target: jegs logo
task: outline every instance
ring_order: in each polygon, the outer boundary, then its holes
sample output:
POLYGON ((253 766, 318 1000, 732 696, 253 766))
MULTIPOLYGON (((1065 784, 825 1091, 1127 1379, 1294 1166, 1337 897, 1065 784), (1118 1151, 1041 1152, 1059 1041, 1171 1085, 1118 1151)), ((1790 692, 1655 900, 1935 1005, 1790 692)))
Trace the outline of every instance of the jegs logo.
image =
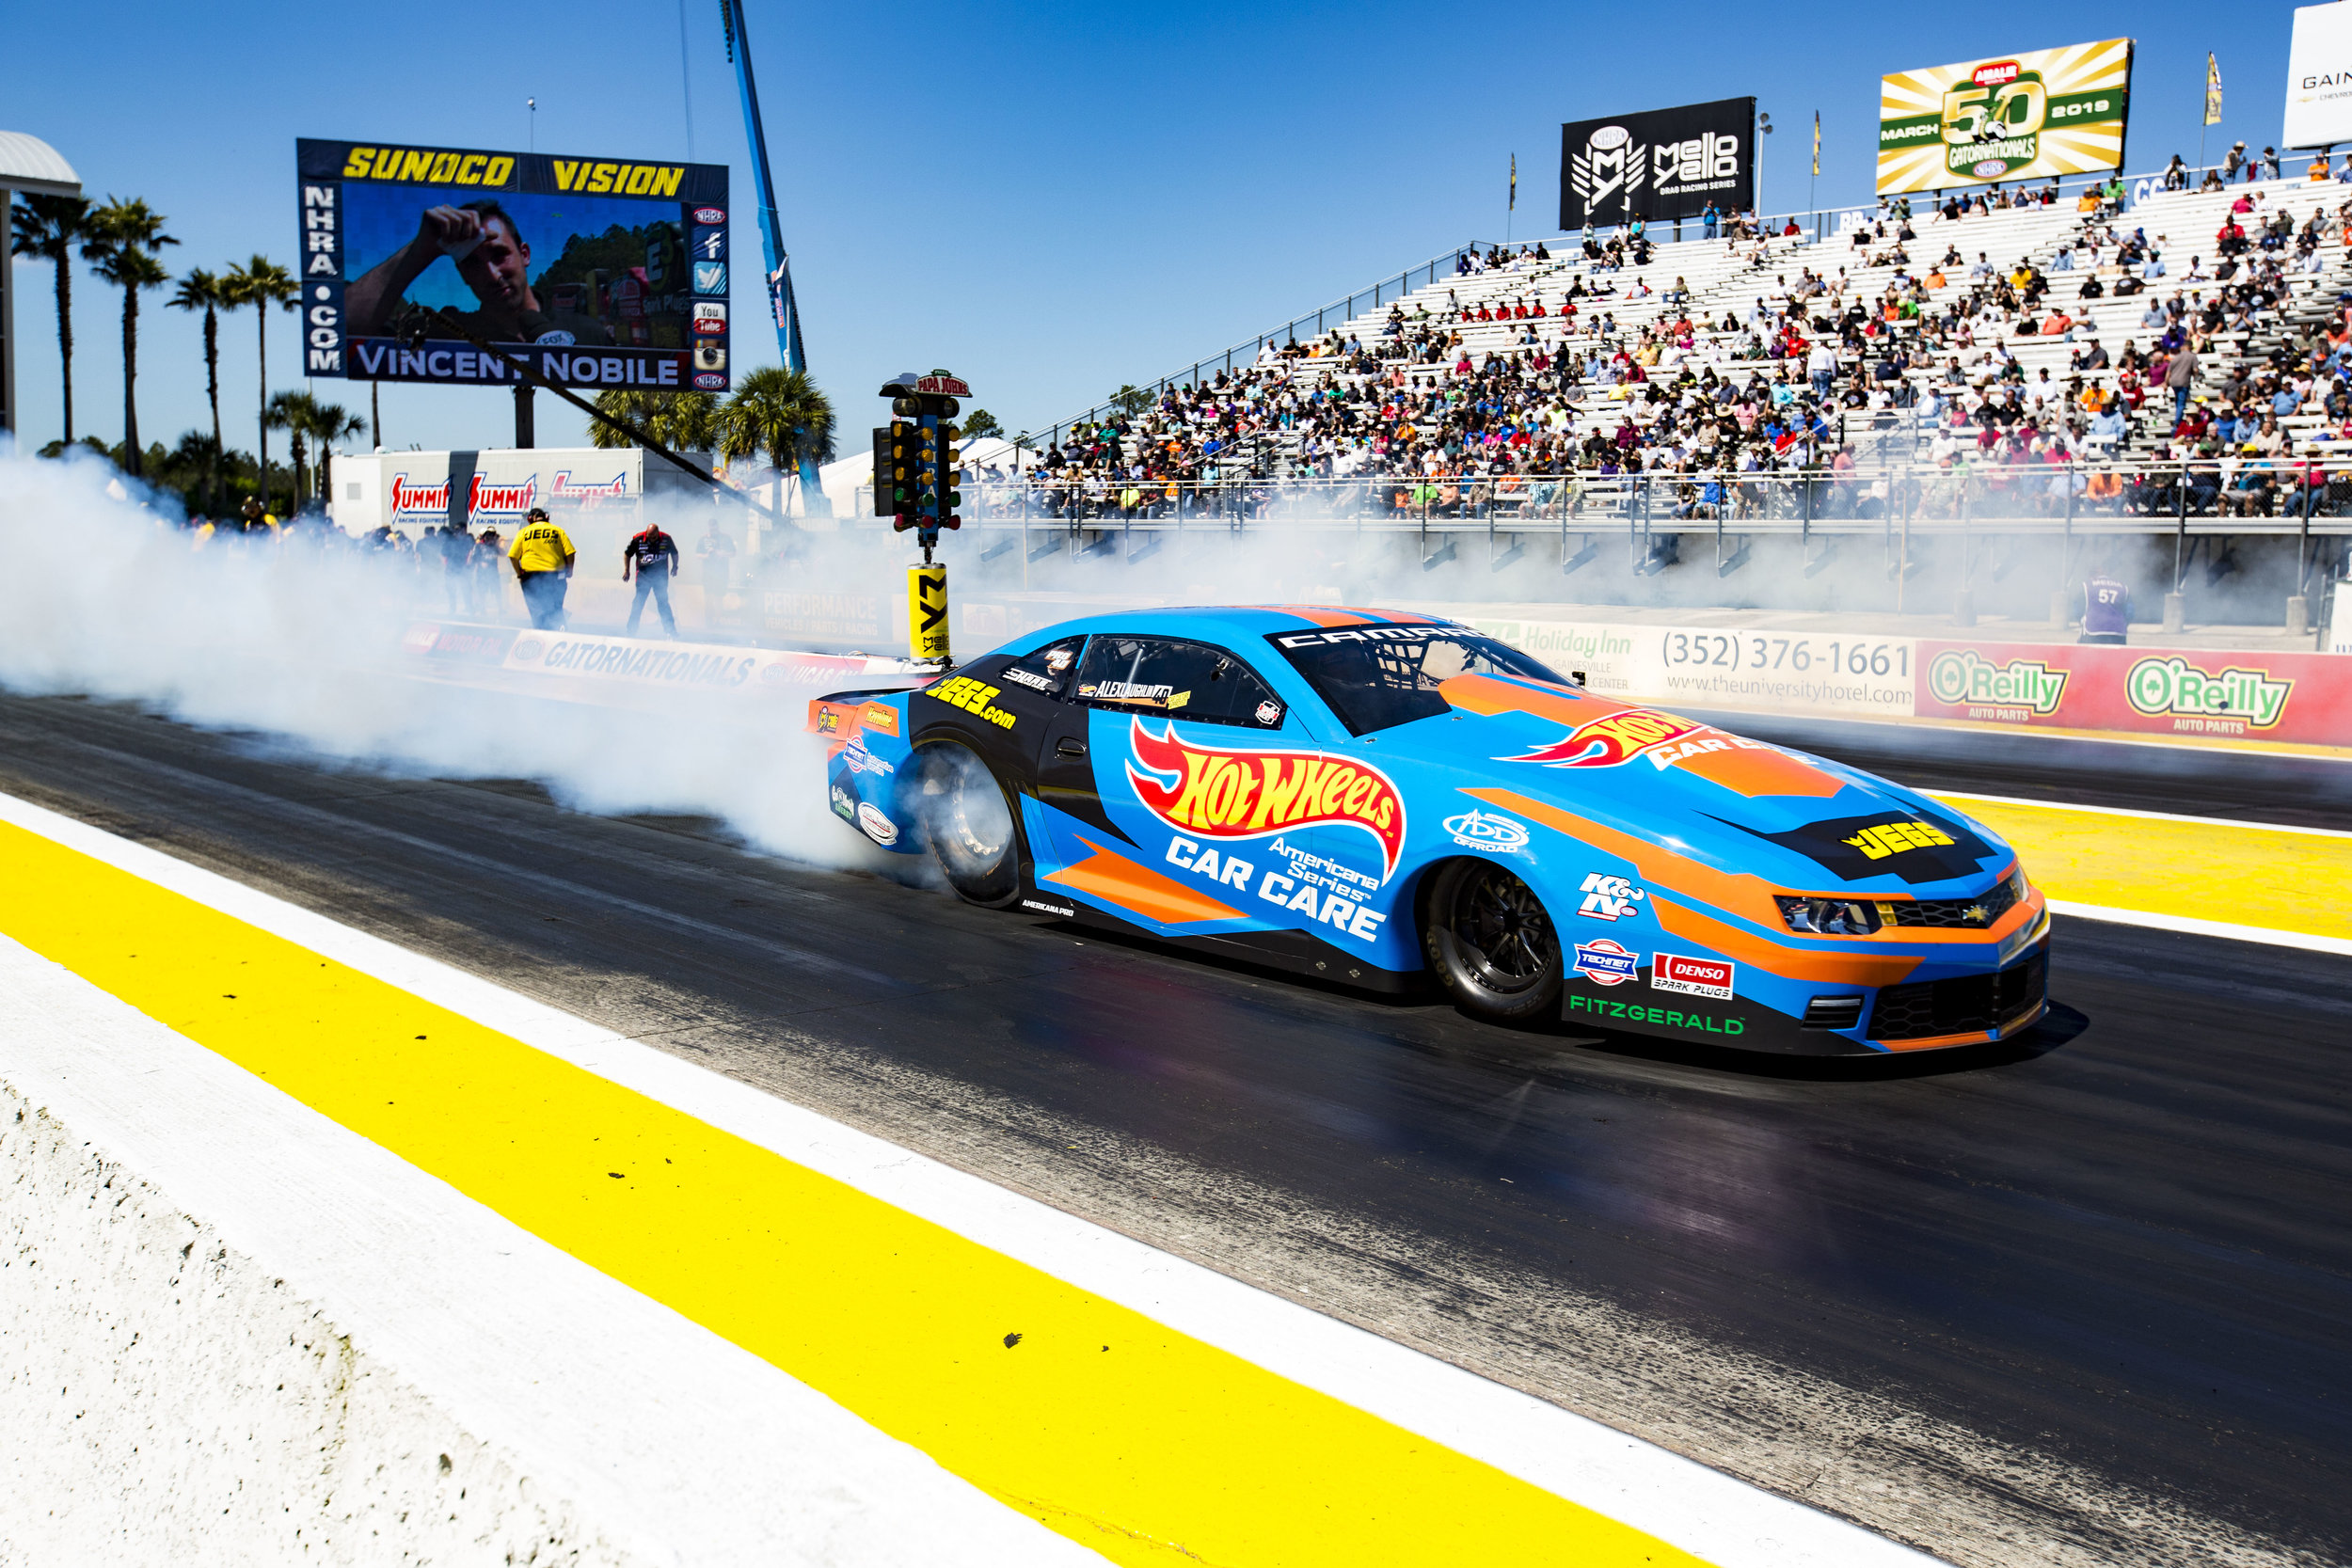
POLYGON ((1395 870, 1406 834, 1406 807, 1397 788, 1385 774, 1365 763, 1318 752, 1267 750, 1226 751, 1177 737, 1170 723, 1153 735, 1137 716, 1131 722, 1127 779, 1147 809, 1166 823, 1184 832, 1223 839, 1254 839, 1317 824, 1354 826, 1370 834, 1381 848, 1384 879, 1395 870))

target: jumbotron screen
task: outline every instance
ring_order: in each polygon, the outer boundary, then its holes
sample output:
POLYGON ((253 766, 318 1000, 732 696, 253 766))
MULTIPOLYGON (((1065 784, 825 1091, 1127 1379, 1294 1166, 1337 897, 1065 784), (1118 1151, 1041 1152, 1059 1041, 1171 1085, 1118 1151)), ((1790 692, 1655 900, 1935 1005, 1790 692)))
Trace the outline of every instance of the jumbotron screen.
POLYGON ((297 141, 302 297, 307 374, 453 385, 509 385, 520 379, 506 355, 554 383, 600 388, 727 390, 729 372, 727 172, 725 166, 307 139, 297 141))

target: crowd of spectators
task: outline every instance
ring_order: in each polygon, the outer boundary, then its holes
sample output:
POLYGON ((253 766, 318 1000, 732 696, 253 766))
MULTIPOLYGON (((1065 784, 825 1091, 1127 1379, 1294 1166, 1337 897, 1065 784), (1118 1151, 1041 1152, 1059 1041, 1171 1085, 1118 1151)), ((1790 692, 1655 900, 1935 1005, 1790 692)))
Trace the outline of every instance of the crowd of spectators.
POLYGON ((1556 499, 1606 479, 1650 475, 1657 503, 1689 515, 1744 515, 1796 478, 1835 507, 1884 505, 1889 482, 1861 473, 1891 451, 1929 470, 1920 485, 1970 483, 2090 506, 2271 509, 2290 475, 2300 506, 2335 492, 2305 476, 2321 452, 2293 450, 2280 420, 2322 412, 2330 435, 2352 441, 2352 354, 2342 309, 2248 359, 2249 340, 2280 333, 2293 278, 2323 272, 2328 240, 2352 244, 2352 200, 2328 210, 2330 175, 2299 220, 2296 186, 2247 186, 2210 242, 2181 246, 2122 217, 2121 181, 2077 197, 2044 260, 2000 260, 1969 236, 1992 214, 2060 208, 2058 189, 1982 191, 1917 212, 1899 198, 1836 242, 1805 245, 1746 215, 1708 214, 1707 237, 1674 253, 1710 259, 1713 280, 1698 290, 1659 264, 1661 241, 1642 223, 1562 243, 1463 254, 1453 279, 1321 337, 1264 345, 1253 361, 1062 432, 1018 479, 992 471, 991 502, 1038 515, 1142 517, 1223 504, 1201 486, 1265 477, 1355 479, 1373 504, 1394 510, 1556 499), (2080 466, 2130 453, 2190 475, 2144 483, 2084 472, 2080 466), (2106 301, 2143 296, 2118 341, 2106 301))
POLYGON ((339 557, 363 561, 392 578, 414 578, 421 598, 443 597, 450 613, 492 614, 498 610, 507 558, 507 544, 494 526, 472 531, 457 524, 428 525, 414 536, 386 524, 356 535, 334 525, 322 511, 306 511, 283 521, 249 499, 236 514, 220 519, 192 514, 183 524, 191 550, 206 555, 246 555, 267 550, 316 558, 339 557))

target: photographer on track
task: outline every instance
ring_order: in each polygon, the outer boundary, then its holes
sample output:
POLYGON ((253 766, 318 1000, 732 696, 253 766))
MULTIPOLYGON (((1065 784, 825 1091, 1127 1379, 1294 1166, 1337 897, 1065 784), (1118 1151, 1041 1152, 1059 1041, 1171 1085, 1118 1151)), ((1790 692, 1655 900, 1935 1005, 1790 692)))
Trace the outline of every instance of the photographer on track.
POLYGON ((565 531, 551 522, 546 509, 533 508, 529 511, 524 528, 518 531, 507 552, 534 627, 545 630, 562 629, 565 620, 564 604, 568 581, 576 561, 576 551, 565 531))

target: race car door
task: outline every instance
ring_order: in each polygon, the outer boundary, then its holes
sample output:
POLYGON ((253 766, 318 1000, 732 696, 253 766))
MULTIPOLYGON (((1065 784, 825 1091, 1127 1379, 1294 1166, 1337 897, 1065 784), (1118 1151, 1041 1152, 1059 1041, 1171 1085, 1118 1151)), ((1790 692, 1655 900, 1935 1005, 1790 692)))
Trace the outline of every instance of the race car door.
POLYGON ((1203 759, 1250 750, 1253 740, 1273 739, 1293 726, 1287 707, 1256 673, 1229 650, 1186 639, 1096 634, 1086 645, 1067 707, 1041 736, 1037 772, 1047 842, 1032 846, 1041 882, 1081 893, 1120 917, 1159 930, 1279 918, 1279 909, 1248 902, 1263 859, 1231 833, 1184 832, 1169 816, 1168 780, 1184 780, 1190 752, 1195 784, 1203 759))

